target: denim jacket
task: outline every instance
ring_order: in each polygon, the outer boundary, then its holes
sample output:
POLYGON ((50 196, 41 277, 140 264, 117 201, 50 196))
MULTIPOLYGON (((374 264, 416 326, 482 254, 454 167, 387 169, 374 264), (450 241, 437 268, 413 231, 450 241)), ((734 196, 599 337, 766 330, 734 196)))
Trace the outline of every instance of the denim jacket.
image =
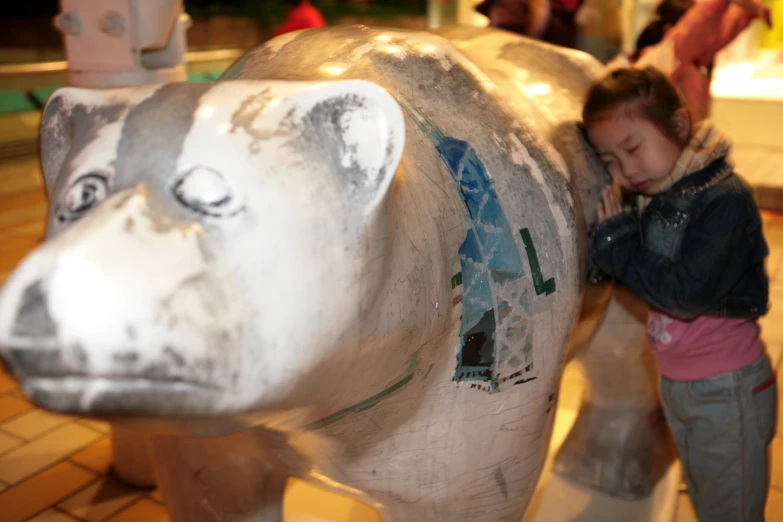
POLYGON ((704 315, 722 317, 756 318, 766 314, 768 302, 768 279, 764 263, 768 248, 762 232, 761 219, 748 187, 732 170, 724 157, 675 183, 669 190, 654 197, 638 219, 635 213, 625 212, 598 225, 591 238, 593 260, 599 268, 611 275, 652 306, 674 317, 685 320, 704 315))

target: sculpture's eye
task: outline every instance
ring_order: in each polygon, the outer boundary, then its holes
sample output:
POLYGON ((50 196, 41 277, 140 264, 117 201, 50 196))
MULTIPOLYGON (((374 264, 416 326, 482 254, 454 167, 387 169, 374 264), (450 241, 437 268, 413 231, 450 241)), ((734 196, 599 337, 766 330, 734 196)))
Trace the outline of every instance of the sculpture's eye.
POLYGON ((241 206, 234 196, 230 186, 219 172, 213 169, 205 167, 194 167, 183 174, 173 188, 174 194, 178 201, 190 209, 202 214, 214 217, 224 217, 233 215, 242 210, 241 206))
POLYGON ((58 205, 57 218, 60 222, 73 221, 79 218, 87 212, 94 208, 106 198, 108 191, 108 184, 105 176, 97 173, 91 173, 80 177, 72 185, 66 192, 64 200, 61 205, 58 205))

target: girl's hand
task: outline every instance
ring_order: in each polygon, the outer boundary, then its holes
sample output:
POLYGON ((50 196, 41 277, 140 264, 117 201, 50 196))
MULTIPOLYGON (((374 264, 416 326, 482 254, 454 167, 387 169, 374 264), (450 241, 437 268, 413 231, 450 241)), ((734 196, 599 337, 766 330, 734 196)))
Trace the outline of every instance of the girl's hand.
POLYGON ((622 208, 617 197, 613 186, 609 185, 601 192, 602 200, 597 206, 598 221, 599 223, 603 222, 621 213, 622 212, 622 208))

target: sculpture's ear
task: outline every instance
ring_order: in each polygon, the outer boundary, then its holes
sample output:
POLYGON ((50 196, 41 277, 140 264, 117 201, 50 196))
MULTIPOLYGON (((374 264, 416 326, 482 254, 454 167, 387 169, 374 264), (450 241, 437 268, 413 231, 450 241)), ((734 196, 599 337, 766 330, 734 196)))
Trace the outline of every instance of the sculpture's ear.
POLYGON ((351 205, 364 214, 369 214, 382 202, 390 186, 401 159, 405 141, 405 127, 403 115, 397 102, 387 91, 375 84, 364 81, 338 81, 322 83, 298 93, 291 99, 297 114, 303 115, 302 126, 303 144, 314 151, 331 170, 339 175, 351 205))
POLYGON ((87 130, 92 127, 92 121, 96 114, 106 115, 104 108, 111 106, 112 117, 116 118, 119 112, 115 100, 104 90, 65 87, 57 90, 49 97, 42 112, 40 128, 40 157, 45 186, 48 194, 52 193, 56 181, 67 157, 77 141, 87 138, 87 130))

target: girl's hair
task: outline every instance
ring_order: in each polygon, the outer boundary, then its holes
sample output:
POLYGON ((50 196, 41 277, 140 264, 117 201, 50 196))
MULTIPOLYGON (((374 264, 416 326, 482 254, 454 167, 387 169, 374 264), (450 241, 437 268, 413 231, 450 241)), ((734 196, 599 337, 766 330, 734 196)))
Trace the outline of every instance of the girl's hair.
POLYGON ((631 114, 644 118, 653 124, 675 143, 682 144, 688 141, 680 138, 674 126, 674 117, 677 112, 685 108, 681 95, 677 89, 662 72, 652 67, 640 68, 626 68, 616 69, 595 82, 590 88, 585 99, 582 116, 584 128, 588 128, 594 123, 603 118, 608 111, 620 108, 627 110, 631 114))
POLYGON ((652 21, 645 26, 637 38, 634 56, 638 56, 644 48, 654 45, 660 42, 669 28, 677 23, 677 22, 694 4, 694 0, 664 0, 655 8, 652 21))

